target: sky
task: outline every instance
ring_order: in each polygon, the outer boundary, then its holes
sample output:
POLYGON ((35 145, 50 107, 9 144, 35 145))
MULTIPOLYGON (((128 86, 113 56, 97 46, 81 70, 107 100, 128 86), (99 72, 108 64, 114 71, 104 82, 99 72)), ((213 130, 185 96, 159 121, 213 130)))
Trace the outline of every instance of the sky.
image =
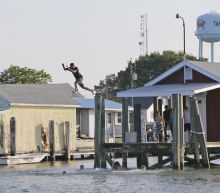
MULTIPOLYGON (((161 52, 164 50, 183 51, 183 30, 182 21, 175 18, 177 12, 184 18, 186 27, 186 53, 194 55, 198 57, 198 40, 195 35, 196 27, 196 18, 201 15, 213 11, 220 12, 219 0, 129 0, 0 0, 0 72, 8 68, 11 64, 23 67, 25 66, 39 70, 43 69, 52 76, 53 83, 68 83, 73 85, 74 81, 73 75, 67 71, 63 71, 61 64, 69 65, 73 61, 78 67, 83 76, 85 85, 92 88, 105 78, 109 74, 116 74, 121 70, 125 69, 129 60, 134 60, 138 58, 140 54, 140 49, 139 45, 140 37, 140 16, 147 13, 148 43, 148 52, 151 53, 156 51, 161 52)), ((220 63, 220 43, 215 43, 215 61, 220 63)), ((204 57, 210 58, 210 44, 204 43, 204 57)), ((90 92, 79 89, 79 91, 87 97, 92 97, 90 92)))

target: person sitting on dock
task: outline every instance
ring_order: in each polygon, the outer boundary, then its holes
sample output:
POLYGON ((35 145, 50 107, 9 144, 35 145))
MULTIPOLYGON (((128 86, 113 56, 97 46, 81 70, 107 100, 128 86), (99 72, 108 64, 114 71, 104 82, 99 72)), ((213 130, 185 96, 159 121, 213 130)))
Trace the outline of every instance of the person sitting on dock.
POLYGON ((157 141, 162 142, 163 138, 164 122, 164 120, 162 116, 160 116, 160 114, 157 110, 155 113, 155 126, 154 128, 155 136, 157 140, 157 141))

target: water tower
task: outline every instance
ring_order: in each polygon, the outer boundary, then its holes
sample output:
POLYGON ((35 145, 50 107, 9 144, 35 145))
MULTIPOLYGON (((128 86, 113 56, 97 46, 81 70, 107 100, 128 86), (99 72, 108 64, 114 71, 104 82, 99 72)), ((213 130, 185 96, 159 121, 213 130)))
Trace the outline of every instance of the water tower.
POLYGON ((211 13, 204 14, 198 17, 197 20, 197 28, 196 35, 199 40, 199 58, 202 58, 203 56, 203 42, 206 42, 211 43, 211 62, 214 62, 214 43, 220 41, 220 14, 219 14, 215 12, 211 12, 211 13))

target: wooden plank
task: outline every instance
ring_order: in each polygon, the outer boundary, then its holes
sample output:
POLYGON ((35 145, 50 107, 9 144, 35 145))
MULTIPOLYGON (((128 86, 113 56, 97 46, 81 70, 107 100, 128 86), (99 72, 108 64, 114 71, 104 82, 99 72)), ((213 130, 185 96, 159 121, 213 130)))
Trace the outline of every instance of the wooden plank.
POLYGON ((169 157, 165 159, 160 161, 160 162, 157 163, 149 167, 151 169, 161 168, 162 166, 172 161, 172 157, 169 157))
POLYGON ((112 159, 106 154, 104 155, 106 160, 109 164, 112 168, 114 161, 113 163, 112 159))
POLYGON ((206 142, 206 147, 209 148, 218 148, 216 147, 220 148, 220 142, 206 142))
POLYGON ((50 157, 54 162, 55 158, 55 139, 54 126, 54 122, 55 121, 51 120, 49 122, 49 142, 50 146, 49 144, 50 150, 50 157))
POLYGON ((15 117, 11 117, 10 122, 10 155, 12 156, 16 155, 16 122, 15 117))

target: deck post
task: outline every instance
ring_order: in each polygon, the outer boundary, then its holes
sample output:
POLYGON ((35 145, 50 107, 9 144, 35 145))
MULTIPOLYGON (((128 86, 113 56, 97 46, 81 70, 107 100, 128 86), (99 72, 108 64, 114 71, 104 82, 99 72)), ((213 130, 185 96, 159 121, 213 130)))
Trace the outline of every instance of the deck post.
POLYGON ((70 125, 69 121, 65 121, 64 126, 65 124, 65 132, 66 136, 65 134, 66 140, 65 155, 65 158, 68 160, 70 160, 70 125))
POLYGON ((101 102, 102 104, 101 99, 101 93, 96 93, 95 98, 95 125, 94 142, 95 151, 94 164, 94 168, 99 168, 101 167, 100 156, 101 156, 100 154, 101 148, 100 150, 101 146, 101 102))
MULTIPOLYGON (((123 98, 122 101, 122 142, 125 143, 125 133, 128 132, 128 102, 126 98, 123 98)), ((122 153, 122 167, 127 168, 127 160, 128 154, 126 153, 122 153)))
MULTIPOLYGON (((154 112, 158 111, 158 102, 157 97, 154 97, 153 100, 153 108, 154 112)), ((155 112, 154 114, 154 120, 155 118, 155 112)))
POLYGON ((162 103, 162 99, 160 99, 162 98, 158 99, 157 104, 158 102, 157 106, 158 110, 161 116, 162 115, 163 115, 162 103))
MULTIPOLYGON (((193 119, 191 119, 191 123, 192 131, 193 135, 197 135, 196 136, 195 138, 197 139, 196 143, 199 143, 201 153, 202 157, 202 163, 204 166, 205 167, 210 168, 210 165, 208 153, 206 143, 203 126, 201 120, 201 118, 199 114, 198 105, 195 97, 191 97, 190 100, 190 106, 193 119)), ((195 148, 195 150, 199 151, 198 148, 195 148)), ((196 158, 197 160, 200 158, 196 158)), ((198 152, 197 153, 198 155, 198 152)))
POLYGON ((101 163, 101 168, 106 168, 106 163, 105 152, 104 145, 106 136, 105 131, 105 100, 103 95, 101 95, 101 138, 100 145, 101 161, 100 159, 101 163))
POLYGON ((0 141, 1 155, 4 151, 4 126, 3 122, 1 123, 0 124, 0 141))
POLYGON ((49 122, 49 137, 50 151, 50 158, 53 160, 51 161, 55 161, 55 142, 54 127, 54 122, 55 121, 51 120, 49 122))
POLYGON ((180 138, 180 169, 183 170, 184 168, 184 161, 185 147, 184 132, 184 125, 183 110, 183 96, 181 95, 179 95, 179 120, 180 124, 179 122, 179 128, 180 134, 179 132, 180 138))
POLYGON ((174 94, 172 95, 173 101, 173 141, 173 167, 176 169, 180 170, 184 169, 184 145, 183 122, 183 109, 182 104, 183 102, 182 95, 178 94, 174 94))
MULTIPOLYGON (((134 130, 136 131, 137 135, 137 143, 141 143, 141 105, 139 104, 135 104, 134 107, 134 130)), ((141 156, 142 156, 141 150, 138 150, 137 157, 137 168, 141 168, 142 164, 141 162, 142 158, 141 156)))
POLYGON ((10 155, 12 156, 16 155, 16 122, 15 117, 11 117, 10 122, 10 155))

